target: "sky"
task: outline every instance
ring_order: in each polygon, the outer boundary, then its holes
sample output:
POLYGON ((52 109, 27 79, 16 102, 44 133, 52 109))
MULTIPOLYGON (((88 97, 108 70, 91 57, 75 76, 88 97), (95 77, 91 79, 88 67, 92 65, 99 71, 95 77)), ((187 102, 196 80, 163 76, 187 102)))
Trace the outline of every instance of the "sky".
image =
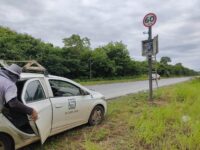
POLYGON ((53 43, 56 46, 63 47, 62 39, 70 36, 73 34, 78 34, 82 37, 88 37, 91 41, 91 45, 93 48, 104 45, 110 42, 122 41, 123 43, 127 45, 131 58, 138 60, 145 60, 146 58, 141 55, 141 41, 147 39, 148 35, 143 33, 148 31, 148 28, 143 26, 143 19, 145 15, 151 12, 155 13, 157 16, 157 22, 152 28, 153 37, 159 34, 159 52, 157 56, 158 61, 162 56, 167 56, 171 58, 173 65, 180 62, 185 66, 195 70, 200 71, 200 1, 198 0, 149 0, 141 0, 137 1, 131 0, 0 0, 0 26, 6 26, 20 33, 26 33, 45 42, 53 43))

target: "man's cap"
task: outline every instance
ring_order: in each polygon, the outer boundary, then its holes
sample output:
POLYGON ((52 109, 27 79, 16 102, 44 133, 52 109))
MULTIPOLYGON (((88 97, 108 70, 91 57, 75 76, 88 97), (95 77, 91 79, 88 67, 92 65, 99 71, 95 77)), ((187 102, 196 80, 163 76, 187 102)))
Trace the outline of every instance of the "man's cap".
POLYGON ((3 68, 14 74, 18 76, 19 78, 20 76, 20 75, 22 72, 22 68, 19 66, 15 64, 13 64, 7 67, 5 67, 3 68))

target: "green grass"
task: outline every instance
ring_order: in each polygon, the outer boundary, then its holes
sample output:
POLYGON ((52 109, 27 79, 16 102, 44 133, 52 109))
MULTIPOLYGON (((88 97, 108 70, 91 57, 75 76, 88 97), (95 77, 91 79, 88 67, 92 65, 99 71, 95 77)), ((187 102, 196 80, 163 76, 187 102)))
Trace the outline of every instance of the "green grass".
POLYGON ((102 79, 104 78, 97 78, 89 80, 90 79, 84 80, 77 80, 79 79, 75 80, 75 81, 83 85, 91 85, 104 84, 115 83, 124 82, 128 82, 137 81, 146 80, 148 79, 147 75, 144 75, 140 76, 134 76, 124 77, 108 78, 102 79))
MULTIPOLYGON (((195 150, 200 149, 200 78, 194 80, 167 87, 161 88, 154 92, 154 102, 152 103, 147 102, 148 97, 148 93, 140 93, 119 98, 108 102, 108 112, 104 122, 100 125, 94 127, 90 127, 86 125, 74 129, 55 136, 48 139, 44 145, 44 150, 117 150, 166 150, 174 150, 178 149, 185 150, 195 150)), ((39 144, 37 143, 31 146, 35 149, 40 149, 39 144)))

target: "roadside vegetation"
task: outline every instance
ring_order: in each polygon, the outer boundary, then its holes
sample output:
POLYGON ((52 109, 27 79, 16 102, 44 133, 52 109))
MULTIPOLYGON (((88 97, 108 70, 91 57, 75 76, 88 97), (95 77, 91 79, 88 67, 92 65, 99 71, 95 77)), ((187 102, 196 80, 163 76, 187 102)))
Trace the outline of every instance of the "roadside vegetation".
MULTIPOLYGON (((199 91, 200 87, 200 78, 195 78, 197 79, 171 86, 161 88, 155 91, 154 96, 154 103, 147 102, 148 97, 148 93, 141 92, 141 93, 130 95, 112 100, 108 102, 108 113, 102 124, 94 127, 90 127, 86 125, 82 126, 49 138, 44 145, 43 149, 46 150, 95 150, 136 150, 140 149, 151 150, 174 150, 178 149, 185 150, 193 150, 200 149, 200 95, 199 91)), ((39 142, 23 149, 26 150, 30 148, 40 149, 39 142)))
MULTIPOLYGON (((81 84, 86 86, 93 85, 106 84, 117 83, 130 82, 139 81, 148 80, 148 76, 146 75, 142 75, 140 76, 129 76, 121 77, 105 78, 96 78, 89 80, 91 79, 75 79, 75 81, 81 84)), ((183 77, 185 76, 172 76, 168 77, 164 76, 164 78, 162 75, 161 79, 174 78, 178 78, 183 77)))
MULTIPOLYGON (((50 43, 46 43, 29 35, 25 34, 21 34, 11 30, 11 29, 0 26, 0 59, 9 60, 27 60, 34 59, 46 67, 50 74, 66 77, 72 79, 79 79, 80 81, 84 81, 90 79, 101 79, 105 80, 109 79, 118 78, 135 77, 142 76, 148 72, 148 65, 147 61, 137 61, 132 58, 129 54, 128 48, 122 41, 114 42, 110 42, 104 45, 98 46, 95 48, 91 47, 90 39, 86 37, 80 37, 79 35, 75 34, 72 35, 63 39, 63 46, 61 47, 55 46, 50 43)), ((170 65, 171 59, 165 56, 157 63, 158 73, 162 76, 189 76, 199 74, 195 71, 184 67, 180 62, 174 65, 170 65)))
POLYGON ((75 80, 75 81, 83 85, 92 85, 107 84, 114 83, 129 82, 138 81, 147 80, 148 78, 148 76, 146 75, 141 75, 139 76, 130 76, 120 77, 106 78, 102 79, 104 78, 97 78, 89 80, 90 79, 81 80, 83 79, 79 80, 81 79, 75 80))

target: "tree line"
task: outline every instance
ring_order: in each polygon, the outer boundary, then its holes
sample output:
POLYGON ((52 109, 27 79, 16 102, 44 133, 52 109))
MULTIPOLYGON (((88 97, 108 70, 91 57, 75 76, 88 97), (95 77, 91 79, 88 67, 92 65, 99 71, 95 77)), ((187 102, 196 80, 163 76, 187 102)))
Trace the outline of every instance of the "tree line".
MULTIPOLYGON (((110 42, 107 44, 95 48, 91 48, 90 38, 85 37, 81 37, 75 33, 69 37, 63 39, 64 46, 62 47, 55 46, 50 43, 46 43, 27 34, 21 34, 14 31, 8 28, 0 26, 0 59, 9 60, 26 60, 35 59, 45 67, 46 67, 49 73, 56 75, 70 78, 74 79, 81 78, 110 78, 115 77, 134 76, 138 76, 143 75, 148 73, 148 66, 147 61, 137 61, 131 58, 128 51, 127 47, 122 41, 116 42, 110 42)), ((157 65, 158 73, 162 76, 183 76, 196 75, 199 73, 191 69, 185 67, 180 63, 173 65, 168 64, 172 60, 168 57, 162 57, 160 61, 155 65, 157 65)))

